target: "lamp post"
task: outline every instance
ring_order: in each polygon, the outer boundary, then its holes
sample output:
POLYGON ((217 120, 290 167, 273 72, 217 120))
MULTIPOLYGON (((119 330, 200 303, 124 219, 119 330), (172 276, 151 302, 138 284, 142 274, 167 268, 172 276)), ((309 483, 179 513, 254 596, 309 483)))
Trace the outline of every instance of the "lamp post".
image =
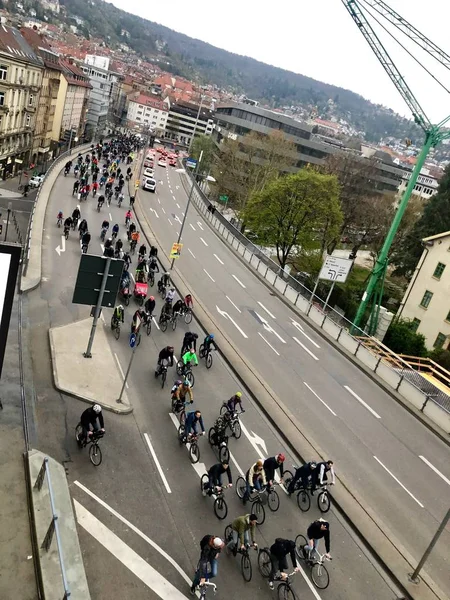
POLYGON ((12 211, 12 203, 10 202, 8 202, 7 215, 7 219, 5 231, 5 236, 4 240, 6 243, 7 239, 7 236, 9 223, 11 211, 12 211))

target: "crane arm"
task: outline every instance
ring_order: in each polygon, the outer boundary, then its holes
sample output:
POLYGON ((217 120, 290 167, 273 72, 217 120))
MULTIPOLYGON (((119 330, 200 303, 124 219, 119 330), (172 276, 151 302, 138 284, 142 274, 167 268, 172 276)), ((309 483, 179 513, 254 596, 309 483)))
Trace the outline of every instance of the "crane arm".
POLYGON ((397 89, 410 109, 416 123, 421 126, 425 133, 431 127, 431 123, 403 77, 371 26, 358 3, 357 0, 341 0, 349 13, 375 54, 397 89))

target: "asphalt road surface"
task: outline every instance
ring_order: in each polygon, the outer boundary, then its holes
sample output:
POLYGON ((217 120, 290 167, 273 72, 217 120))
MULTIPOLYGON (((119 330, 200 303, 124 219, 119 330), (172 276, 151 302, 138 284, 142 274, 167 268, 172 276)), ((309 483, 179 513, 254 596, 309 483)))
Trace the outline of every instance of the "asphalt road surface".
MULTIPOLYGON (((225 525, 234 518, 247 512, 232 489, 227 490, 228 517, 220 522, 214 515, 211 499, 200 495, 200 474, 217 460, 205 437, 200 439, 201 462, 194 467, 190 462, 185 447, 180 447, 176 434, 176 421, 169 413, 170 401, 169 386, 162 390, 153 373, 158 351, 170 342, 178 351, 187 325, 180 320, 175 333, 169 328, 164 335, 154 323, 150 337, 144 336, 135 356, 128 391, 135 411, 126 417, 105 413, 107 434, 102 441, 103 463, 97 470, 89 462, 87 453, 77 451, 73 431, 85 404, 57 393, 52 386, 47 331, 49 326, 61 325, 89 316, 90 307, 72 305, 72 294, 80 257, 78 238, 72 233, 64 245, 56 223, 57 210, 70 213, 78 202, 71 196, 72 178, 59 177, 49 203, 43 239, 43 284, 30 295, 29 315, 32 326, 30 343, 37 396, 32 444, 65 463, 76 509, 82 550, 92 597, 97 599, 152 598, 189 598, 189 582, 198 559, 200 539, 207 533, 222 535, 225 525)), ((331 525, 333 563, 327 563, 331 579, 330 587, 323 592, 315 589, 305 568, 296 576, 294 584, 298 597, 307 600, 326 598, 353 600, 369 597, 378 600, 391 600, 400 596, 393 585, 348 526, 344 518, 332 508, 328 515, 331 525)), ((242 389, 245 412, 242 439, 230 441, 234 482, 260 456, 274 455, 284 448, 277 433, 242 389)), ((213 424, 222 402, 242 387, 216 352, 213 366, 208 372, 202 363, 195 369, 194 406, 202 409, 207 429, 213 424)), ((277 536, 293 537, 304 532, 311 521, 320 516, 315 504, 307 514, 302 514, 294 502, 279 487, 280 510, 273 514, 267 509, 266 521, 256 534, 260 546, 270 545, 277 536)), ((245 584, 240 573, 238 560, 223 554, 219 559, 218 598, 273 598, 273 594, 257 571, 256 553, 252 555, 253 577, 251 583, 245 584)), ((93 237, 89 251, 101 254, 100 225, 104 217, 121 225, 121 236, 125 239, 123 223, 127 206, 104 206, 101 213, 96 212, 97 201, 90 198, 82 207, 82 217, 86 218, 93 237)), ((125 372, 130 358, 127 331, 137 305, 132 300, 126 312, 126 325, 118 342, 108 333, 118 368, 125 372)), ((164 193, 168 188, 167 177, 163 171, 164 186, 159 186, 156 196, 148 195, 148 204, 163 214, 164 193)), ((206 226, 198 227, 195 218, 195 240, 201 237, 212 246, 215 239, 206 226)), ((225 311, 226 299, 205 281, 198 289, 209 291, 225 311)), ((236 318, 244 314, 244 303, 252 305, 242 292, 232 297, 242 312, 236 318)), ((281 319, 281 307, 261 295, 260 300, 281 319)), ((251 274, 233 268, 233 272, 246 286, 251 274)), ((317 405, 309 400, 325 429, 329 416, 320 413, 317 405)), ((187 268, 204 267, 216 273, 206 257, 203 266, 196 260, 187 268)), ((222 246, 218 244, 222 261, 231 260, 222 246)), ((110 320, 109 311, 104 310, 105 328, 110 320)), ((101 354, 102 349, 94 342, 93 353, 101 354)), ((168 245, 174 236, 171 225, 167 239, 168 245)), ((175 205, 185 199, 180 189, 175 205)), ((194 319, 189 328, 201 332, 194 319)), ((247 322, 241 322, 251 336, 253 332, 247 322)), ((173 370, 168 376, 168 384, 176 377, 173 370)), ((117 397, 119 390, 111 389, 111 398, 117 397)), ((201 245, 191 248, 200 255, 201 245)), ((287 454, 287 467, 294 460, 287 454)), ((270 354, 271 362, 277 361, 277 356, 270 354)), ((168 205, 166 218, 172 218, 168 205)), ((158 300, 156 314, 162 308, 158 300)))

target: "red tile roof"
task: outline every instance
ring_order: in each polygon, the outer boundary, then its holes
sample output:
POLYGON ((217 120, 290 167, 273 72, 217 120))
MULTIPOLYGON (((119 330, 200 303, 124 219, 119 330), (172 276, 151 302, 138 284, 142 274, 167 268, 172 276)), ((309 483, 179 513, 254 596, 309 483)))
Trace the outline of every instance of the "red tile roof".
POLYGON ((161 101, 149 96, 144 94, 140 94, 137 98, 130 98, 130 102, 135 102, 135 103, 151 107, 156 109, 163 110, 168 110, 166 105, 161 101))

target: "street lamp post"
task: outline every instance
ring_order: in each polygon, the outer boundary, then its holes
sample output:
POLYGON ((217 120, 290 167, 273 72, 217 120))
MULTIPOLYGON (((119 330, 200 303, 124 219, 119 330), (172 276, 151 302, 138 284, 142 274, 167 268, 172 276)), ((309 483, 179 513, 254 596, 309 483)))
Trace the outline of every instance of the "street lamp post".
POLYGON ((5 231, 5 236, 4 240, 6 243, 7 239, 8 228, 9 224, 10 216, 12 209, 12 203, 10 202, 8 203, 7 214, 7 219, 5 231))

